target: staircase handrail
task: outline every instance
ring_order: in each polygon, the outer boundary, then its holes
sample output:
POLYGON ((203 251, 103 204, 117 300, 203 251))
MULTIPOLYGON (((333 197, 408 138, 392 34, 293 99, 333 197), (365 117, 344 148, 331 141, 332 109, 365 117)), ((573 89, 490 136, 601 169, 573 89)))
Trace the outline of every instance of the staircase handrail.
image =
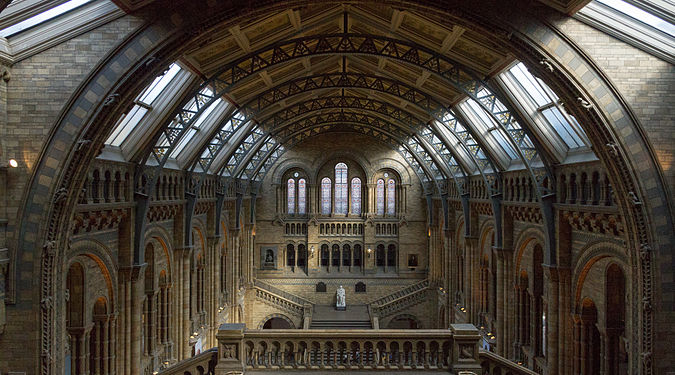
POLYGON ((424 300, 424 296, 420 295, 428 293, 428 289, 419 289, 390 301, 380 305, 373 305, 373 311, 377 312, 377 316, 381 319, 381 318, 389 316, 397 312, 409 307, 414 304, 420 301, 424 300))
POLYGON ((285 310, 299 315, 304 317, 305 305, 310 306, 307 304, 301 305, 284 297, 259 287, 254 286, 256 297, 260 298, 264 301, 269 302, 285 310))
POLYGON ((160 370, 156 375, 182 375, 188 372, 193 373, 197 373, 197 368, 200 367, 205 371, 204 374, 214 374, 214 370, 218 360, 218 347, 214 347, 204 351, 199 354, 181 361, 167 368, 160 370))
POLYGON ((266 290, 266 291, 277 295, 285 299, 293 302, 301 306, 308 304, 314 306, 314 303, 306 299, 291 293, 287 292, 258 279, 254 279, 254 287, 266 290))
POLYGON ((430 283, 429 279, 425 279, 421 281, 404 287, 385 296, 378 298, 368 303, 370 305, 382 305, 406 295, 410 294, 429 287, 430 283), (400 296, 393 297, 398 294, 400 296))
POLYGON ((501 373, 510 372, 516 375, 538 375, 538 373, 498 355, 492 352, 486 351, 481 349, 479 352, 479 357, 483 363, 487 363, 488 368, 483 368, 484 371, 489 371, 489 373, 494 373, 494 369, 500 368, 501 373))

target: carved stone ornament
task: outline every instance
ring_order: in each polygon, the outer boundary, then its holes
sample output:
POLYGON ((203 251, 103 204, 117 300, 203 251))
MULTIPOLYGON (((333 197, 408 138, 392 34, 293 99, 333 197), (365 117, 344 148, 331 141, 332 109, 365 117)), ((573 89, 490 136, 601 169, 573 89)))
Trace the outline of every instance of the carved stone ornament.
POLYGON ((554 71, 554 69, 549 59, 543 58, 545 59, 540 60, 539 64, 543 66, 547 71, 552 72, 554 71))
POLYGON ((580 97, 578 97, 577 100, 580 106, 587 110, 592 108, 593 107, 591 103, 590 103, 586 100, 580 97))
POLYGON ((468 344, 470 345, 460 345, 459 348, 459 359, 473 359, 474 357, 474 348, 473 344, 468 344))
POLYGON ((53 201, 55 205, 63 201, 67 196, 68 190, 65 188, 60 188, 55 192, 53 201))
POLYGON ((223 358, 226 359, 236 359, 237 355, 236 350, 237 348, 235 344, 225 344, 223 347, 223 358))
POLYGON ((115 93, 113 94, 112 94, 106 98, 103 104, 103 106, 109 106, 114 104, 118 102, 120 98, 120 94, 116 93, 115 93))
POLYGON ((43 246, 43 250, 46 255, 53 255, 56 244, 56 241, 52 240, 48 241, 47 240, 43 246))

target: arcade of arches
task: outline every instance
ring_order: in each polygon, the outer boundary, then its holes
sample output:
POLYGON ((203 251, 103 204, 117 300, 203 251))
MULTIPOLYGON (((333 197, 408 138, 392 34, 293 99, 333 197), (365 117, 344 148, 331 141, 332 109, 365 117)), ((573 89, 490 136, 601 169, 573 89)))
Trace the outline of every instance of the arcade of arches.
POLYGON ((151 375, 216 346, 218 329, 223 323, 245 323, 247 329, 317 329, 337 323, 336 290, 345 288, 347 309, 357 329, 447 329, 454 323, 471 323, 479 329, 482 349, 541 374, 667 374, 675 368, 675 359, 667 344, 675 333, 675 303, 672 206, 675 88, 675 9, 664 0, 400 1, 319 1, 5 0, 0 2, 0 347, 0 374, 151 375))

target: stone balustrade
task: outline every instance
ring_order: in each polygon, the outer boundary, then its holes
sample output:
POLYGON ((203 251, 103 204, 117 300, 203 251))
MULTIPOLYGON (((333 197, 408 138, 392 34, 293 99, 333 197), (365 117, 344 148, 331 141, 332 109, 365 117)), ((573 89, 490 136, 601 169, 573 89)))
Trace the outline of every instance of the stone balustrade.
POLYGON ((537 372, 530 370, 523 366, 517 364, 492 352, 480 350, 479 355, 482 370, 485 375, 501 373, 502 374, 525 375, 538 375, 537 372))
POLYGON ((290 313, 295 314, 302 316, 304 315, 304 305, 298 304, 283 297, 267 291, 263 289, 255 287, 256 298, 260 299, 265 302, 280 308, 281 309, 290 313))
POLYGON ((428 278, 420 282, 410 285, 398 291, 373 301, 369 304, 371 315, 376 316, 378 321, 381 318, 392 315, 397 312, 419 303, 427 298, 427 292, 430 284, 428 278))
POLYGON ((215 368, 219 358, 218 348, 211 348, 191 358, 181 361, 174 365, 165 369, 160 370, 156 375, 191 375, 214 374, 215 368))
POLYGON ((218 333, 219 349, 219 360, 214 374, 219 375, 238 373, 253 373, 275 371, 335 371, 378 370, 390 373, 427 371, 460 373, 482 375, 478 354, 479 333, 472 324, 455 324, 448 330, 247 330, 244 324, 223 324, 218 333))
POLYGON ((217 375, 258 374, 284 371, 300 373, 316 372, 361 371, 373 370, 393 374, 429 372, 469 375, 485 375, 497 373, 519 375, 538 375, 532 371, 494 353, 479 350, 480 334, 472 324, 452 324, 450 329, 416 330, 254 330, 246 329, 245 324, 222 324, 217 334, 218 346, 161 371, 158 375, 189 375, 206 374, 217 375))

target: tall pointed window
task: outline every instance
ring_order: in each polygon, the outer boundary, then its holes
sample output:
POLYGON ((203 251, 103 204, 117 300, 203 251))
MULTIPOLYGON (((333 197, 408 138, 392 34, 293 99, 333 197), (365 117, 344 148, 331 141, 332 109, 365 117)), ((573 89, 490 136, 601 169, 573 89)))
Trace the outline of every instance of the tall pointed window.
POLYGON ((299 179, 298 182, 298 192, 297 196, 298 204, 298 214, 302 215, 306 214, 306 180, 304 179, 299 179))
POLYGON ((385 190, 384 181, 383 179, 379 179, 377 180, 376 189, 376 214, 381 216, 384 215, 385 211, 385 190))
POLYGON ((346 163, 338 163, 335 167, 335 214, 347 214, 348 210, 347 187, 347 175, 348 169, 346 163))
POLYGON ((295 180, 291 178, 291 179, 288 180, 287 185, 287 210, 288 214, 294 214, 295 212, 295 180))
POLYGON ((390 215, 395 215, 395 182, 393 179, 389 179, 387 183, 387 214, 390 215))
POLYGON ((356 215, 361 215, 361 180, 358 178, 353 178, 351 181, 351 212, 356 215))
POLYGON ((321 180, 321 213, 324 215, 329 215, 331 211, 331 178, 326 177, 321 180))

